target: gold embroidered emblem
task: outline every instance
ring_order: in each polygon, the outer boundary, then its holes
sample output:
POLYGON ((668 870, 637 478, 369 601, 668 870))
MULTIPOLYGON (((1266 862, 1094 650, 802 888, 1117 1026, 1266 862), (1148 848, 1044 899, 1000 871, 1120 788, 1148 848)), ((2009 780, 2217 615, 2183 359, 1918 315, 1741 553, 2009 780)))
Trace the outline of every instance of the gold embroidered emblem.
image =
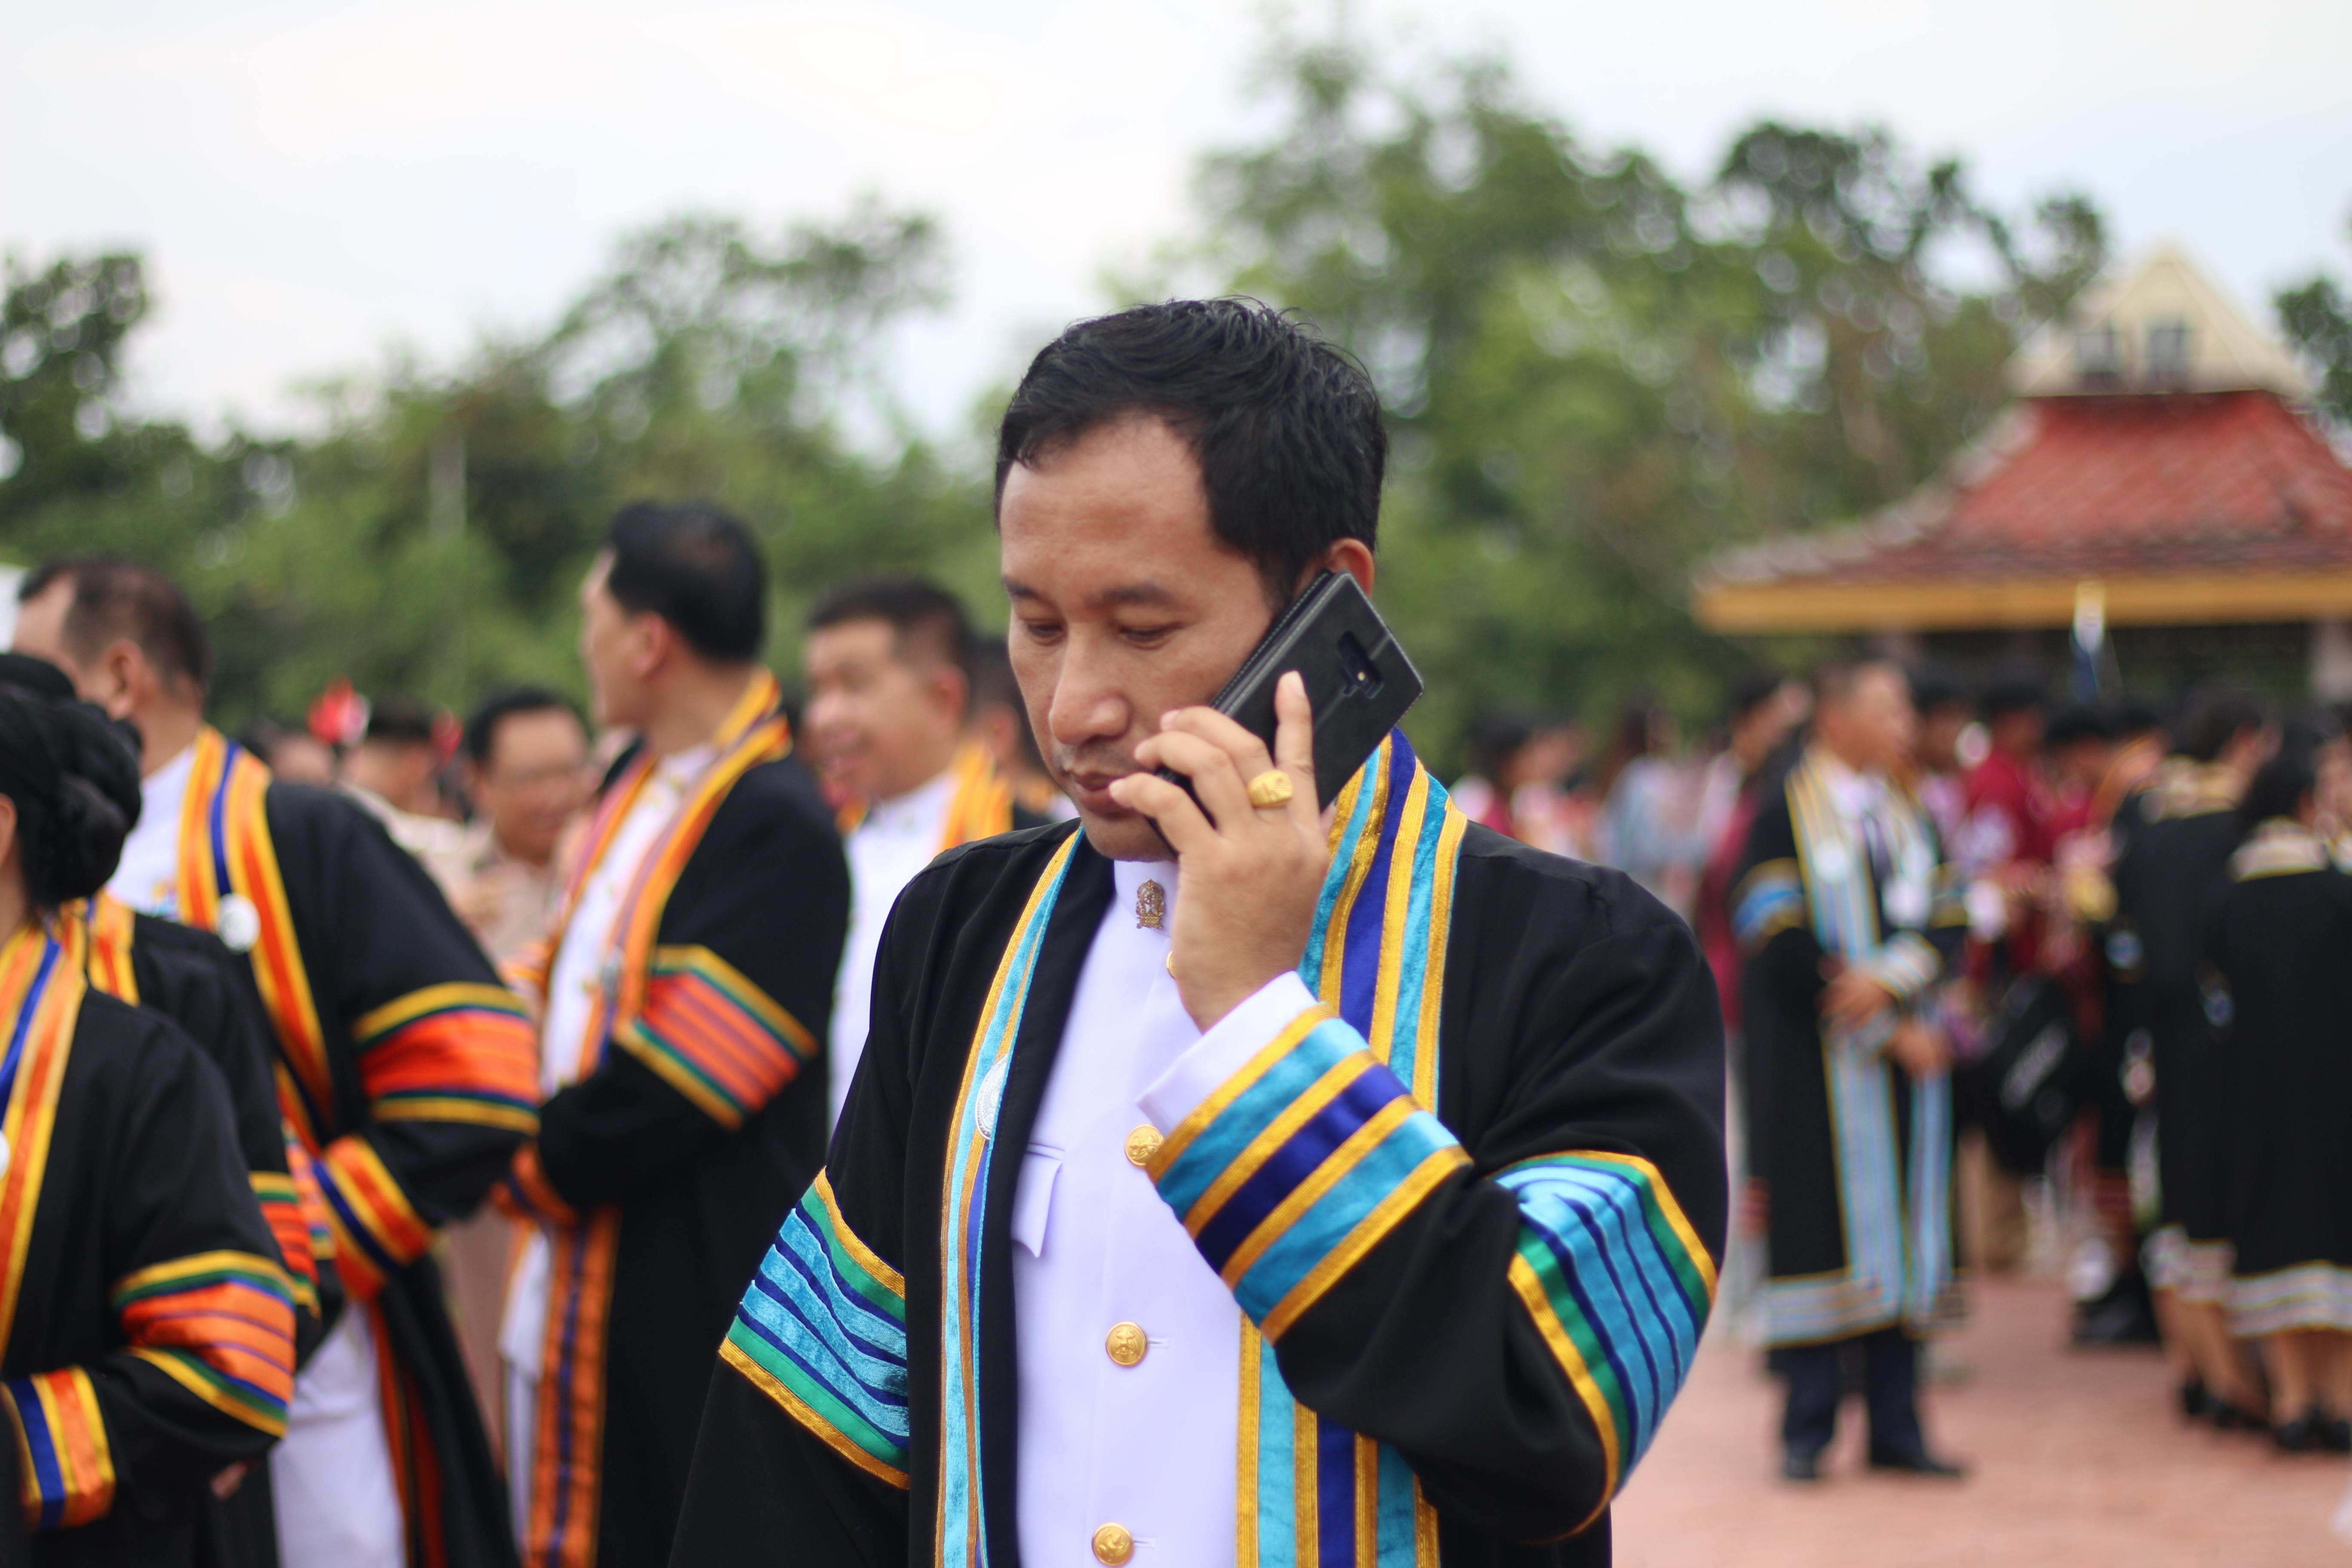
POLYGON ((1156 880, 1146 880, 1139 887, 1136 904, 1137 925, 1140 929, 1161 929, 1166 909, 1166 892, 1156 880))

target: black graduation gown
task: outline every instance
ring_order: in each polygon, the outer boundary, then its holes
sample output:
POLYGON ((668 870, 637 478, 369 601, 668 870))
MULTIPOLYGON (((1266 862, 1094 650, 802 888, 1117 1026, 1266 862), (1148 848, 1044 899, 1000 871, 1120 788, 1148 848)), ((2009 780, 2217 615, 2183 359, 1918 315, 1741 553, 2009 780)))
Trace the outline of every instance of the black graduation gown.
POLYGON ((54 1124, 5 1352, 6 1474, 20 1496, 30 1481, 49 1522, 28 1538, 16 1508, 0 1510, 0 1563, 156 1568, 197 1563, 198 1520, 211 1478, 239 1461, 259 1461, 283 1426, 293 1355, 291 1293, 250 1186, 229 1097, 219 1074, 174 1024, 94 991, 84 995, 55 1106, 54 1124), (86 1483, 100 1472, 111 1472, 103 1500, 86 1483), (102 1447, 103 1465, 74 1462, 102 1447))
MULTIPOLYGON (((247 970, 215 936, 173 921, 132 911, 102 897, 81 910, 89 944, 86 969, 95 988, 171 1018, 218 1069, 229 1096, 239 1153, 293 1288, 297 1365, 307 1360, 342 1303, 332 1267, 324 1270, 325 1300, 312 1238, 289 1170, 289 1144, 273 1076, 274 1045, 267 1017, 247 970)), ((269 1469, 257 1464, 226 1500, 206 1498, 199 1535, 197 1560, 207 1568, 275 1568, 278 1557, 269 1469)))
MULTIPOLYGON (((1687 928, 1624 875, 1544 854, 1475 825, 1461 837, 1439 1024, 1438 1118, 1468 1155, 1281 1333, 1275 1346, 1281 1376, 1303 1407, 1402 1454, 1433 1514, 1436 1554, 1450 1568, 1608 1563, 1609 1443, 1510 1280, 1521 1215, 1498 1171, 1566 1150, 1612 1150, 1650 1161, 1688 1218, 1684 1232, 1709 1282, 1725 1231, 1723 1033, 1710 972, 1687 928)), ((949 1136, 976 1028, 1006 944, 1043 870, 1078 826, 1060 824, 950 850, 907 888, 895 908, 877 958, 873 1029, 828 1156, 825 1186, 803 1199, 796 1218, 829 1190, 866 1279, 902 1277, 910 1461, 896 1477, 794 1416, 730 1363, 713 1380, 673 1563, 682 1565, 782 1557, 815 1568, 931 1562, 942 1438, 940 1198, 949 1136)), ((1042 939, 989 1142, 977 1379, 989 1563, 1017 1565, 1017 1408, 1010 1226, 1020 1163, 1112 880, 1110 865, 1080 841, 1042 939)))
POLYGON ((2206 893, 2222 875, 2241 832, 2232 802, 2176 763, 2168 780, 2148 793, 2145 820, 2135 827, 2114 870, 2119 919, 2137 937, 2141 971, 2141 1000, 2152 1050, 2163 1226, 2178 1229, 2190 1244, 2219 1245, 2226 1239, 2228 1080, 2220 1067, 2204 992, 2201 912, 2206 893))
POLYGON ((541 1107, 539 1140, 525 1147, 500 1200, 526 1218, 551 1218, 558 1339, 549 1347, 539 1386, 542 1411, 524 1550, 530 1561, 631 1565, 665 1560, 683 1498, 712 1353, 777 1222, 824 1163, 827 1105, 824 1042, 848 911, 848 869, 829 807, 802 764, 786 756, 750 767, 726 794, 668 894, 655 937, 655 963, 691 988, 649 1000, 645 1029, 541 1107), (721 1037, 782 1082, 763 1100, 728 1093, 680 1075, 683 1060, 715 1068, 721 1037), (663 954, 714 955, 697 973, 663 954))
MULTIPOLYGON (((1880 1260, 1855 1255, 1865 1216, 1852 1212, 1856 1180, 1891 1194, 1897 1236, 1890 1242, 1894 1272, 1937 1253, 1950 1257, 1949 1115, 1927 1135, 1943 1140, 1941 1149, 1916 1147, 1915 1116, 1934 1104, 1891 1058, 1884 1062, 1893 1138, 1879 1154, 1885 1166, 1862 1177, 1846 1168, 1832 1058, 1820 1014, 1824 954, 1811 910, 1817 891, 1801 860, 1791 794, 1809 774, 1804 763, 1759 805, 1732 886, 1735 928, 1744 950, 1739 1004, 1748 1055, 1753 1138, 1751 1167, 1767 1189, 1767 1335, 1777 1345, 1845 1339, 1898 1324, 1925 1329, 1954 1310, 1948 1262, 1921 1277, 1916 1294, 1874 1274, 1880 1260), (1800 1301, 1790 1286, 1814 1289, 1821 1299, 1800 1301)), ((1939 866, 1927 921, 1906 932, 1916 960, 1890 969, 1886 980, 1904 1011, 1918 1011, 1955 963, 1966 938, 1966 917, 1949 868, 1939 866)), ((1859 865, 1878 931, 1894 931, 1882 879, 1865 857, 1859 865)), ((1933 829, 1921 811, 1918 830, 1933 846, 1933 829)))
POLYGON ((221 932, 247 963, 275 1027, 279 1100, 321 1199, 313 1225, 324 1222, 348 1309, 371 1311, 392 1373, 387 1426, 415 1568, 499 1568, 516 1560, 504 1489, 473 1396, 430 1246, 438 1227, 474 1212, 536 1122, 537 1062, 530 1021, 422 867, 355 803, 336 792, 275 782, 247 754, 209 730, 200 737, 188 788, 194 832, 184 830, 177 913, 185 922, 221 932))
POLYGON ((2298 828, 2259 833, 2234 859, 2231 878, 2217 888, 2206 911, 2206 952, 2228 991, 2227 1022, 2219 1033, 2220 1072, 2229 1080, 2231 1163, 2223 1218, 2234 1249, 2231 1306, 2239 1332, 2271 1333, 2295 1328, 2352 1330, 2352 1142, 2345 1133, 2352 1108, 2352 879, 2336 868, 2316 839, 2298 828))

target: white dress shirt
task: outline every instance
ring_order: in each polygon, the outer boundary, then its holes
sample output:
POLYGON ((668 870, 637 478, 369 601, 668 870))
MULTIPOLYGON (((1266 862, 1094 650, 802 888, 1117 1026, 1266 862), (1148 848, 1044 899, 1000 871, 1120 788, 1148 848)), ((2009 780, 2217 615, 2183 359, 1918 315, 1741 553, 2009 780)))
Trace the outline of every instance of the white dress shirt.
MULTIPOLYGON (((707 744, 676 753, 656 764, 583 888, 550 968, 540 1037, 541 1088, 549 1097, 578 1079, 593 1043, 587 1037, 596 1022, 598 992, 619 978, 612 966, 614 925, 644 859, 718 754, 716 745, 707 744)), ((528 1520, 536 1431, 536 1401, 550 1287, 551 1251, 545 1231, 530 1226, 509 1285, 499 1338, 499 1352, 507 1366, 508 1464, 512 1510, 519 1538, 528 1520)))
POLYGON ((135 911, 176 919, 179 847, 184 796, 193 771, 193 743, 142 781, 142 814, 127 838, 108 890, 135 911))
POLYGON ((1232 1563, 1234 1552, 1241 1310, 1125 1147, 1139 1125, 1170 1130, 1314 999, 1294 973, 1273 982, 1205 1035, 1194 1028, 1165 965, 1178 887, 1174 864, 1116 863, 1115 892, 1082 968, 1066 1029, 1022 1163, 1012 1219, 1018 1389, 1018 1521, 1021 1554, 1030 1568, 1094 1568, 1093 1534, 1103 1524, 1121 1525, 1135 1537, 1135 1568, 1232 1563), (1158 930, 1138 925, 1138 890, 1148 879, 1165 890, 1167 913, 1158 930), (1109 1353, 1113 1329, 1139 1327, 1147 1348, 1139 1363, 1124 1366, 1109 1353))
POLYGON ((957 781, 951 769, 914 790, 872 805, 845 844, 852 879, 852 905, 828 1029, 828 1121, 836 1123, 869 1029, 872 980, 878 946, 890 910, 906 885, 938 856, 957 781))

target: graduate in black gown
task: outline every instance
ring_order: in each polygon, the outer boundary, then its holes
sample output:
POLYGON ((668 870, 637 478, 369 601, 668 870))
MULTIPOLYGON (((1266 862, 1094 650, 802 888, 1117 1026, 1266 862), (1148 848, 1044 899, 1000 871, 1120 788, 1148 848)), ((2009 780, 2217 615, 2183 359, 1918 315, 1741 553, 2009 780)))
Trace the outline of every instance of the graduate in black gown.
POLYGON ((59 907, 94 892, 112 868, 130 822, 120 802, 136 798, 136 753, 97 710, 0 688, 0 1033, 8 1043, 0 1066, 0 1388, 13 1507, 0 1513, 0 1562, 165 1567, 196 1563, 199 1519, 214 1482, 255 1461, 284 1430, 294 1359, 292 1289, 250 1184, 228 1093, 217 1070, 173 1023, 95 991, 57 926, 59 907))
POLYGON ((541 1107, 540 1136, 521 1149, 500 1200, 532 1225, 511 1279, 506 1319, 509 1464, 524 1561, 572 1568, 661 1562, 676 1526, 713 1350, 777 1220, 823 1164, 826 1130, 824 1044, 850 895, 847 870, 829 808, 793 750, 776 680, 757 660, 765 637, 766 580, 754 541, 737 521, 706 505, 637 505, 622 511, 589 575, 583 646, 598 721, 644 736, 605 790, 572 866, 562 915, 544 949, 521 965, 542 1006, 542 1048, 555 1090, 541 1107))
POLYGON ((2251 830, 2206 909, 2206 953, 2229 998, 2228 1021, 2220 1033, 2221 1072, 2229 1079, 2232 1163, 2225 1221, 2234 1248, 2228 1302, 2232 1334, 2259 1341, 2270 1380, 2272 1430, 2281 1448, 2352 1450, 2352 878, 2340 871, 2315 829, 2316 770, 2310 752, 2297 746, 2266 762, 2249 785, 2241 816, 2251 830))
POLYGON ((721 1348, 673 1563, 786 1560, 820 1568, 935 1561, 1542 1565, 1609 1562, 1609 1500, 1645 1449, 1682 1382, 1710 1305, 1725 1218, 1723 1036, 1710 973, 1687 928, 1623 875, 1546 855, 1468 822, 1396 732, 1318 817, 1304 688, 1286 679, 1275 752, 1203 707, 1292 595, 1326 567, 1370 582, 1383 440, 1376 397, 1360 368, 1263 306, 1178 300, 1074 326, 1032 363, 1000 433, 1002 564, 1013 602, 1012 655, 1040 742, 1081 820, 980 841, 946 853, 901 894, 877 954, 871 1031, 822 1176, 782 1226, 721 1348), (1139 1051, 1166 1047, 1173 1062, 1150 1088, 1118 1087, 1139 1051), (1194 779, 1202 805, 1147 771, 1163 763, 1194 779), (1046 1319, 1089 1326, 1055 1343, 1037 1332, 1046 1319))
POLYGON ((287 1568, 475 1568, 514 1561, 505 1494, 458 1349, 431 1246, 438 1227, 476 1209, 538 1121, 530 1022, 425 871, 356 803, 333 792, 273 782, 265 764, 204 721, 209 643, 183 591, 159 573, 122 561, 73 560, 37 568, 23 584, 14 646, 62 668, 82 696, 139 729, 146 805, 110 889, 134 908, 216 933, 247 967, 273 1026, 280 1109, 292 1133, 293 1175, 320 1197, 308 1217, 328 1238, 345 1307, 303 1369, 284 1445, 271 1458, 278 1536, 287 1568))
POLYGON ((1745 952, 1740 999, 1759 1112, 1755 1168, 1765 1190, 1768 1243, 1763 1331, 1789 1384, 1782 1426, 1783 1472, 1790 1480, 1819 1480, 1843 1390, 1842 1363, 1849 1347, 1864 1362, 1872 1466, 1947 1478, 1961 1470, 1927 1448, 1916 1405, 1919 1341, 1955 1313, 1950 1050, 1938 1008, 1967 930, 1963 900, 1924 807, 1893 776, 1908 751, 1916 721, 1904 670, 1886 659, 1826 665, 1816 678, 1815 738, 1780 789, 1759 807, 1734 886, 1734 927, 1745 952))
POLYGON ((2227 1333, 2222 1310, 2230 1271, 2227 1212, 2229 1079, 2220 1068, 2204 977, 2202 910, 2241 837, 2237 808, 2248 780, 2273 742, 2263 707, 2246 693, 2219 688, 2198 694, 2179 721, 2174 749, 2142 797, 2140 815, 2114 868, 2117 930, 2126 933, 2140 964, 2139 1001, 2151 1047, 2162 1215, 2147 1247, 2149 1279, 2168 1347, 2189 1379, 2182 1391, 2184 1409, 2208 1409, 2221 1425, 2267 1426, 2252 1380, 2227 1333))

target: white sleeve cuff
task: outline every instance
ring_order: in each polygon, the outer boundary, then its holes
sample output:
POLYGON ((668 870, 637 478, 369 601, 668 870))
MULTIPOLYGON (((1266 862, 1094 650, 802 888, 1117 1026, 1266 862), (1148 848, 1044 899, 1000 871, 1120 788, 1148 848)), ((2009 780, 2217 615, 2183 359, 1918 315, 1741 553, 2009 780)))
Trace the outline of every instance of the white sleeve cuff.
POLYGON ((1175 1128, 1202 1102, 1235 1074, 1303 1012, 1317 1005, 1319 1000, 1295 971, 1286 972, 1263 986, 1202 1035, 1139 1098, 1139 1107, 1162 1132, 1175 1128))

